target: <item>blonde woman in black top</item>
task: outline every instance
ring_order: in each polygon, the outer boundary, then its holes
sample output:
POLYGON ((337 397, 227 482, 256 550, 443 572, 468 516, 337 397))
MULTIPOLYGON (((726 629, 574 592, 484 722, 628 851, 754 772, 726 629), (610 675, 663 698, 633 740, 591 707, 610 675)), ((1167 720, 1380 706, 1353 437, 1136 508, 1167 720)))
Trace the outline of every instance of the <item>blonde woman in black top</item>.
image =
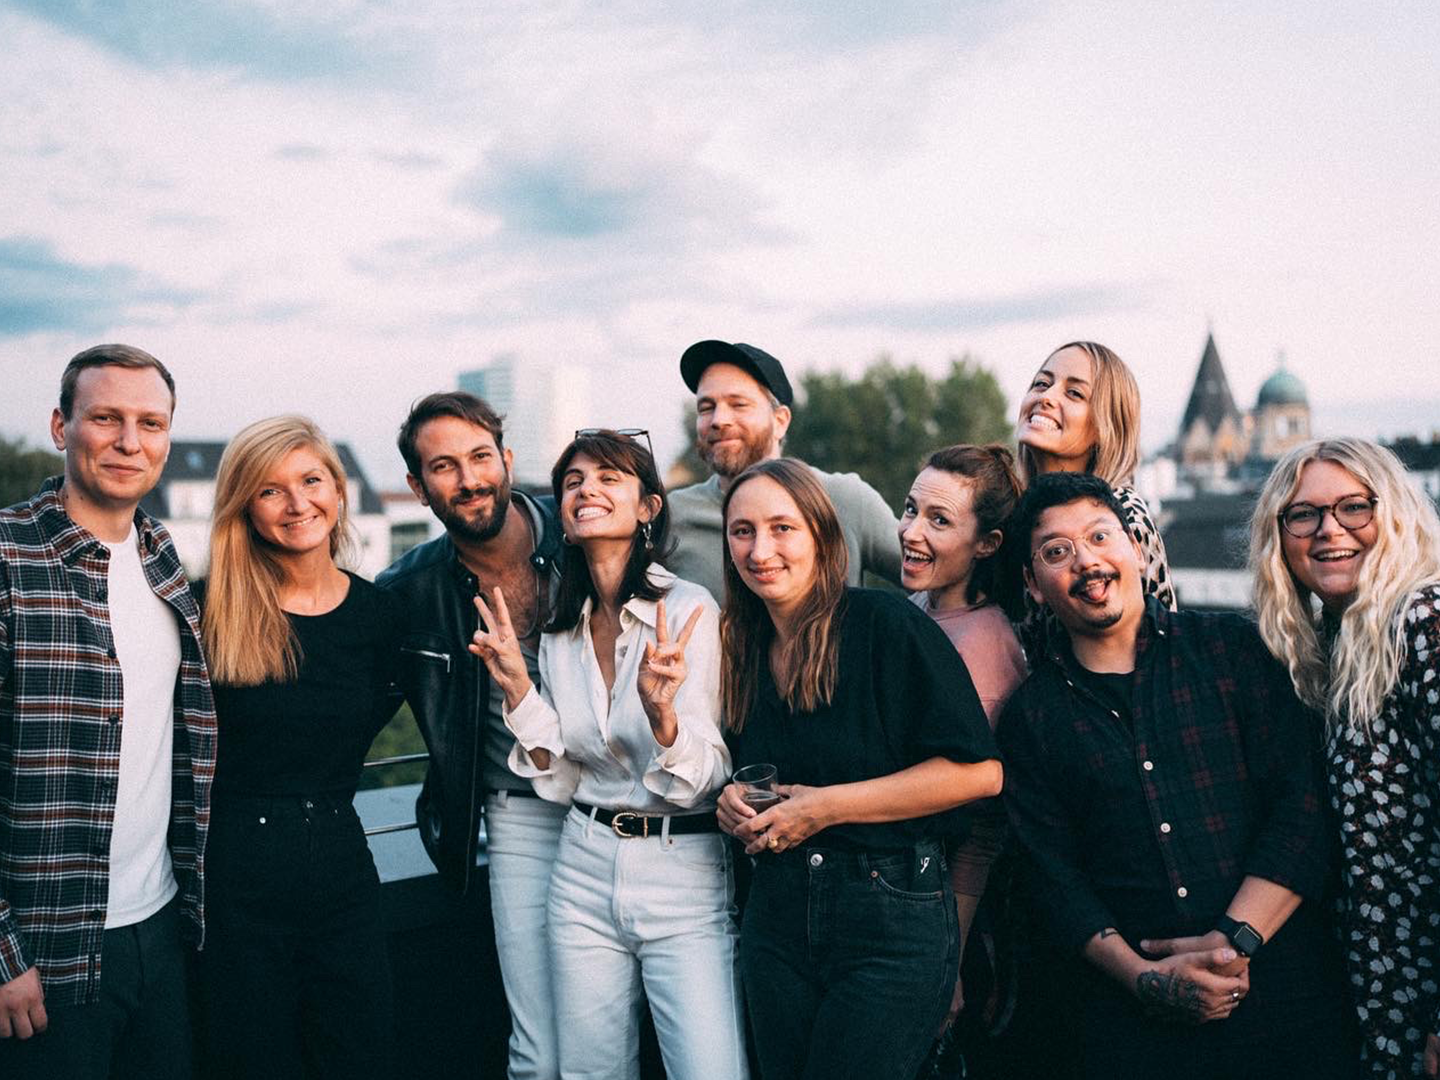
POLYGON ((378 877, 352 803, 364 754, 396 705, 390 689, 398 614, 390 597, 337 565, 349 539, 345 473, 331 442, 303 417, 281 416, 246 427, 227 447, 219 469, 202 623, 219 719, 219 748, 207 861, 207 936, 199 967, 206 1076, 278 1080, 308 1076, 382 1077, 390 1073, 391 971, 380 919, 378 877))

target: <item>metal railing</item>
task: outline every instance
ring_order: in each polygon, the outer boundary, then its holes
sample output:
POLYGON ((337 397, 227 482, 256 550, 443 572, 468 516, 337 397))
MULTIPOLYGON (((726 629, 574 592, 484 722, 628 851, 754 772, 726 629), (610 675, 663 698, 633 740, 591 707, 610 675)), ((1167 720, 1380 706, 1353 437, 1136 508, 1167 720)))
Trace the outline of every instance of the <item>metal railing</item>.
MULTIPOLYGON (((427 751, 418 753, 398 755, 370 760, 363 763, 365 769, 376 768, 428 761, 430 756, 427 751)), ((413 818, 408 822, 400 822, 369 827, 364 830, 366 837, 406 831, 418 828, 418 822, 413 818)))

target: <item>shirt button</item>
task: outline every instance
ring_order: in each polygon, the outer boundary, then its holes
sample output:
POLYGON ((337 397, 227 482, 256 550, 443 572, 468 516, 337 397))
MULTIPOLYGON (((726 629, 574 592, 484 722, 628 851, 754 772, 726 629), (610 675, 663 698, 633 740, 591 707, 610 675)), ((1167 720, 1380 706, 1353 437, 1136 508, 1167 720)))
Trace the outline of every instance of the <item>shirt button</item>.
POLYGON ((1167 834, 1171 832, 1171 825, 1167 822, 1162 822, 1159 827, 1162 833, 1167 834))
POLYGON ((89 919, 92 921, 99 921, 104 919, 104 912, 99 909, 94 909, 89 914, 89 919))
POLYGON ((823 855, 817 852, 818 853, 812 853, 809 857, 809 865, 813 868, 818 868, 823 865, 824 859, 823 855))
POLYGON ((1149 760, 1145 760, 1142 764, 1143 769, 1148 772, 1153 771, 1154 767, 1153 762, 1149 760))
POLYGON ((109 715, 108 719, 110 723, 114 724, 119 722, 121 718, 120 713, 113 713, 109 715))
POLYGON ((1188 890, 1183 885, 1177 889, 1177 896, 1182 899, 1186 898, 1188 895, 1188 890))

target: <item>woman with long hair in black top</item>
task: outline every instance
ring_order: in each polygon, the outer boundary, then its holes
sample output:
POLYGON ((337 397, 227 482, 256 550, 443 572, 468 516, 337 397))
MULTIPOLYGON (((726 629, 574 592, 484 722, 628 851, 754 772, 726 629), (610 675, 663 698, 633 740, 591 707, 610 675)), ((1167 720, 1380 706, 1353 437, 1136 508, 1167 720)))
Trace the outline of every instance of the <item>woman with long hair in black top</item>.
POLYGON ((956 976, 958 917, 944 857, 945 838, 961 826, 951 811, 962 804, 998 794, 1003 776, 984 713, 963 662, 936 623, 898 595, 845 586, 846 551, 835 509, 807 465, 782 458, 757 464, 735 480, 726 496, 726 604, 722 618, 724 711, 737 766, 775 765, 783 800, 760 812, 746 803, 740 785, 729 784, 719 798, 718 820, 758 858, 741 934, 741 968, 761 1072, 769 1080, 793 1077, 906 1077, 914 1073, 947 1009, 956 976))
POLYGON ((345 473, 331 442, 304 417, 284 416, 256 422, 239 433, 226 449, 219 468, 202 624, 219 720, 218 760, 207 854, 207 933, 199 970, 205 1076, 273 1080, 306 1077, 383 1077, 389 1074, 392 1026, 391 975, 380 915, 378 878, 353 801, 364 755, 397 704, 391 690, 398 614, 388 596, 336 564, 349 543, 345 473))

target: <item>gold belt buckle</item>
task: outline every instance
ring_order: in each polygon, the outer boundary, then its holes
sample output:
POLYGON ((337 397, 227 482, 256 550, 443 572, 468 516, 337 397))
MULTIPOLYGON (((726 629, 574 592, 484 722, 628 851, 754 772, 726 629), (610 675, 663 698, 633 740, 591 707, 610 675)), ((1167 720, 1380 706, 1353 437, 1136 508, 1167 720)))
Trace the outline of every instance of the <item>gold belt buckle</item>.
POLYGON ((648 816, 630 811, 623 811, 615 813, 612 817, 611 827, 616 836, 623 838, 648 838, 648 816), (642 822, 642 828, 640 833, 627 831, 629 824, 637 819, 642 822))

